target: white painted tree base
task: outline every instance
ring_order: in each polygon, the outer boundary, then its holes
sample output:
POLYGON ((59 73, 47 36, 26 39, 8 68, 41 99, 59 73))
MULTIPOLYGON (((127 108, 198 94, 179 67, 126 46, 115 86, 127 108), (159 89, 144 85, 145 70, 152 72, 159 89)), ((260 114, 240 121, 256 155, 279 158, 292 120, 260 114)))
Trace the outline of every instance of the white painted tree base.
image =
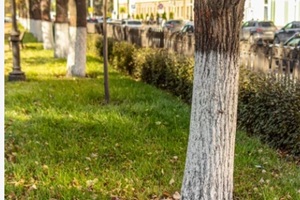
POLYGON ((18 18, 18 22, 27 30, 30 30, 30 20, 27 18, 18 18))
POLYGON ((48 21, 42 21, 42 29, 43 45, 44 49, 53 49, 54 44, 53 43, 53 27, 52 22, 48 21))
POLYGON ((85 77, 86 59, 86 38, 87 32, 86 27, 69 27, 69 34, 70 36, 68 57, 67 60, 67 76, 72 76, 85 77))
POLYGON ((181 194, 183 200, 233 200, 233 174, 234 152, 236 125, 236 119, 238 83, 238 65, 231 54, 231 58, 226 51, 223 54, 214 52, 208 53, 195 52, 195 65, 191 114, 190 131, 185 170, 181 194))
POLYGON ((43 21, 39 20, 30 19, 30 25, 29 30, 34 36, 38 41, 38 42, 42 42, 43 41, 42 32, 42 25, 41 27, 42 22, 43 21))
POLYGON ((68 23, 55 23, 54 26, 55 28, 54 33, 55 31, 54 38, 54 57, 57 58, 67 58, 68 54, 69 42, 69 27, 68 23))

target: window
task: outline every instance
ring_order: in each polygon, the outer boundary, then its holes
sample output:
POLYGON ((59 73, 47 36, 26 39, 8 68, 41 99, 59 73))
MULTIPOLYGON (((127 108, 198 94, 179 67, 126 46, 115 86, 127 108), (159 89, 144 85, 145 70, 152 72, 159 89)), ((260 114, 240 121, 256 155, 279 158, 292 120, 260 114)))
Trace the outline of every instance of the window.
POLYGON ((294 39, 288 42, 287 45, 290 46, 294 47, 300 44, 300 38, 294 38, 294 39))
POLYGON ((294 23, 293 26, 293 28, 300 28, 300 23, 294 23))
POLYGON ((269 21, 270 22, 261 22, 257 23, 260 25, 258 26, 265 27, 273 27, 274 26, 273 22, 269 21))

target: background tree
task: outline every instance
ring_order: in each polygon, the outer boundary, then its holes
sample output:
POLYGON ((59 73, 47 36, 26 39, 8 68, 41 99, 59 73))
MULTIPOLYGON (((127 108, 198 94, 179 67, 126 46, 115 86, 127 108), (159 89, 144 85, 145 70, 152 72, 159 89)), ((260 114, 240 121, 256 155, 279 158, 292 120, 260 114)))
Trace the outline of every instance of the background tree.
POLYGON ((52 49, 53 47, 53 28, 50 15, 50 4, 51 4, 50 0, 41 0, 41 9, 42 27, 42 31, 43 45, 44 49, 52 49))
POLYGON ((175 13, 171 12, 169 14, 169 19, 174 19, 174 14, 175 13))
POLYGON ((239 72, 239 30, 243 16, 244 0, 202 0, 194 2, 195 18, 195 61, 193 91, 190 126, 190 131, 184 177, 182 187, 182 200, 227 200, 233 199, 233 179, 234 153, 237 113, 238 82, 239 72))
POLYGON ((68 53, 69 39, 69 31, 68 12, 68 0, 57 0, 56 3, 56 13, 54 27, 55 25, 54 41, 55 39, 54 52, 54 57, 59 58, 67 58, 68 53))
POLYGON ((37 40, 41 42, 42 41, 42 37, 41 20, 41 11, 40 0, 29 0, 29 11, 30 21, 29 30, 37 39, 37 40))
POLYGON ((69 5, 70 16, 69 37, 69 47, 67 61, 67 76, 72 76, 85 77, 86 59, 86 36, 87 32, 86 27, 87 22, 86 19, 87 14, 86 9, 86 0, 70 0, 69 5))

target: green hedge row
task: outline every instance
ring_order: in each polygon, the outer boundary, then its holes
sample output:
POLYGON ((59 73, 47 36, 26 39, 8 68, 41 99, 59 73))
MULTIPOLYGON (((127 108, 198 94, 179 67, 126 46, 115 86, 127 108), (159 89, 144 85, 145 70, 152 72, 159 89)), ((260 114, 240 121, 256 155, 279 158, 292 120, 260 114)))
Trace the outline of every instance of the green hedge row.
MULTIPOLYGON (((240 73, 239 98, 238 111, 238 124, 239 128, 244 129, 247 133, 257 135, 265 142, 276 148, 284 150, 295 155, 300 155, 300 86, 297 84, 289 88, 284 84, 271 78, 267 78, 245 69, 241 68, 240 73)), ((170 53, 163 49, 139 48, 132 44, 125 42, 111 42, 110 60, 112 65, 119 70, 126 73, 134 78, 168 91, 179 97, 189 104, 191 102, 194 59, 173 53, 170 53)))
POLYGON ((143 48, 138 48, 134 45, 126 42, 116 42, 113 47, 113 57, 112 62, 113 66, 120 70, 137 79, 160 88, 171 92, 177 96, 181 97, 185 102, 190 102, 191 98, 192 90, 193 68, 193 59, 183 56, 176 54, 170 53, 163 49, 143 48))
POLYGON ((295 84, 291 81, 287 82, 284 80, 279 81, 274 77, 267 77, 241 68, 240 73, 239 95, 238 116, 238 123, 239 127, 244 129, 247 133, 257 135, 265 142, 278 149, 283 150, 294 155, 300 156, 300 83, 295 84))

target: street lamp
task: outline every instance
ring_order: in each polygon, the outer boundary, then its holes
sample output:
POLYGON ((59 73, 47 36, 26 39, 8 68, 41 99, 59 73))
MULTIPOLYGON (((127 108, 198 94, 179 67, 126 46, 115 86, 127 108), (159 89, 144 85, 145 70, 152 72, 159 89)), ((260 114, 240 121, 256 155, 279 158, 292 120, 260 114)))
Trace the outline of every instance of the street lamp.
POLYGON ((12 44, 13 62, 13 71, 9 73, 8 80, 11 81, 23 81, 26 79, 25 76, 24 72, 21 71, 20 62, 20 52, 19 41, 20 43, 19 36, 20 34, 17 27, 16 16, 16 5, 15 0, 12 0, 12 30, 10 36, 10 41, 12 44))

